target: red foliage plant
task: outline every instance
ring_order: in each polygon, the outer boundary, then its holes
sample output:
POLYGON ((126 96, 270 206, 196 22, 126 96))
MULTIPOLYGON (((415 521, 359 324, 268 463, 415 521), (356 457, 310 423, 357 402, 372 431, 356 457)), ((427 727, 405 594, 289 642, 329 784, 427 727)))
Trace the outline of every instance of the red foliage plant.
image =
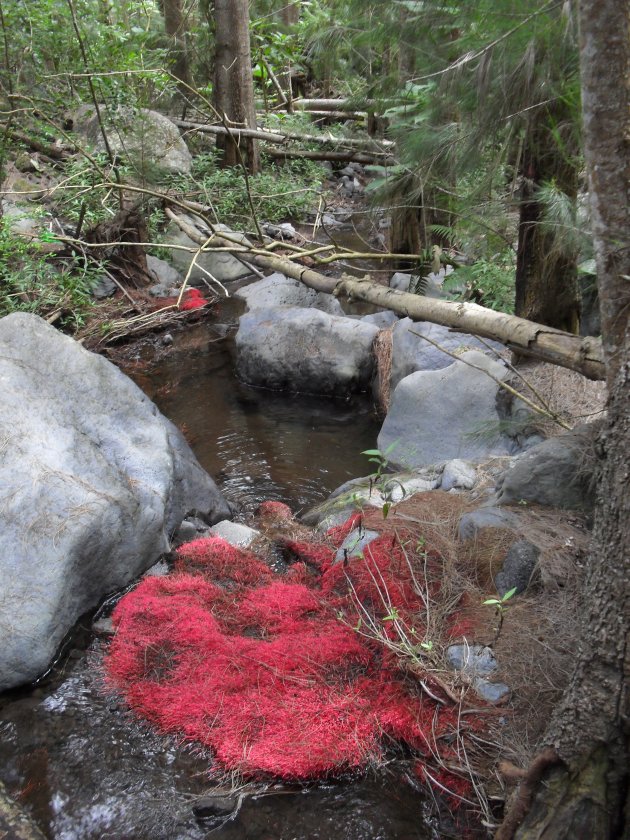
POLYGON ((378 537, 361 556, 337 563, 330 542, 339 543, 357 519, 336 530, 328 544, 292 543, 290 547, 296 561, 284 576, 277 575, 253 553, 236 549, 219 538, 197 540, 179 548, 175 569, 171 576, 146 578, 120 601, 112 617, 117 630, 105 662, 110 684, 122 693, 131 707, 161 730, 209 746, 222 766, 255 778, 270 774, 285 779, 311 779, 363 767, 383 758, 385 742, 392 739, 409 745, 422 761, 432 761, 439 742, 441 759, 453 759, 448 736, 457 726, 457 709, 447 702, 438 703, 415 683, 406 679, 383 646, 353 630, 364 608, 387 628, 386 614, 394 609, 403 621, 422 609, 401 545, 390 535, 378 537))
MULTIPOLYGON (((208 304, 208 300, 203 296, 199 289, 194 288, 187 288, 179 305, 180 311, 189 311, 203 308, 208 304)), ((166 306, 176 306, 179 298, 174 296, 170 297, 160 298, 157 303, 157 308, 162 308, 166 306)))

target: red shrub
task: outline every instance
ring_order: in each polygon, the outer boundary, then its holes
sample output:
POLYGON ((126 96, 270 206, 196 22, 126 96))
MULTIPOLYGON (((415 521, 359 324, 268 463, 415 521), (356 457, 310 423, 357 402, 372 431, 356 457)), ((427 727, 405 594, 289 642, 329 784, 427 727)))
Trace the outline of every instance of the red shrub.
MULTIPOLYGON (((390 611, 406 617, 421 607, 403 552, 390 534, 374 541, 361 557, 334 564, 334 550, 322 544, 292 543, 291 548, 299 561, 281 578, 251 552, 240 551, 219 538, 197 540, 179 548, 173 577, 145 579, 117 605, 113 617, 117 629, 106 662, 110 682, 125 696, 131 707, 154 723, 163 732, 173 732, 211 747, 222 766, 252 775, 271 774, 286 779, 312 778, 363 766, 382 757, 382 736, 405 742, 429 760, 441 738, 457 726, 457 712, 434 701, 402 677, 392 656, 384 655, 382 646, 352 630, 360 614, 357 596, 378 623, 390 611)), ((333 535, 337 543, 349 529, 345 525, 333 535)))

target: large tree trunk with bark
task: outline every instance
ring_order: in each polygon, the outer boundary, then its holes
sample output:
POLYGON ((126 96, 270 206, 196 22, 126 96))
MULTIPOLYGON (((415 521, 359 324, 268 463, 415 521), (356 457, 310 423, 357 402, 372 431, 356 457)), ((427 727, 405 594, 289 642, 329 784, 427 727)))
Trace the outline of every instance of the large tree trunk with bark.
POLYGON ((540 199, 540 188, 550 181, 574 203, 577 197, 578 175, 576 166, 577 150, 572 148, 573 118, 567 107, 561 104, 553 104, 547 107, 535 109, 530 116, 530 124, 524 151, 522 168, 523 180, 521 196, 516 275, 516 290, 515 311, 518 316, 574 333, 579 331, 580 301, 577 273, 577 253, 568 251, 564 244, 568 238, 563 232, 547 227, 544 222, 544 206, 540 199), (564 127, 567 138, 563 148, 559 148, 554 132, 561 132, 564 127))
POLYGON ((630 837, 630 648, 627 641, 630 622, 630 495, 628 491, 628 460, 630 449, 630 222, 628 204, 630 185, 630 0, 580 0, 581 58, 585 141, 605 351, 610 395, 607 425, 599 442, 603 463, 596 511, 593 546, 584 589, 575 668, 569 687, 555 713, 542 743, 554 751, 534 788, 531 806, 521 795, 497 835, 497 840, 515 837, 521 840, 607 840, 630 837))
MULTIPOLYGON (((214 104, 220 116, 228 124, 253 129, 257 127, 254 96, 249 33, 249 0, 215 0, 216 43, 214 104)), ((261 170, 257 141, 250 137, 237 138, 229 136, 218 138, 217 143, 224 151, 223 164, 229 166, 244 163, 251 175, 261 170)))
POLYGON ((186 39, 187 30, 186 23, 182 10, 182 0, 163 0, 163 8, 165 31, 170 41, 169 53, 171 58, 173 75, 182 83, 181 92, 185 96, 190 92, 188 88, 191 84, 187 44, 186 39))

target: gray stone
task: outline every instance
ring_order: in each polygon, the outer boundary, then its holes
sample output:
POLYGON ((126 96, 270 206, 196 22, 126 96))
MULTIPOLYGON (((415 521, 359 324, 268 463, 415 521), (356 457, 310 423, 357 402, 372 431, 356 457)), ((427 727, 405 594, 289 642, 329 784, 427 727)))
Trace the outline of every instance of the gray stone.
POLYGON ((594 439, 601 425, 597 423, 582 426, 534 446, 514 460, 510 466, 499 478, 496 486, 498 504, 503 505, 525 501, 558 508, 590 511, 594 507, 597 460, 594 448, 594 439))
POLYGON ((455 458, 479 461, 493 455, 509 454, 513 444, 500 430, 497 400, 498 384, 486 374, 486 370, 501 381, 507 377, 507 370, 503 364, 489 359, 477 351, 464 353, 461 360, 442 370, 417 372, 405 377, 394 390, 389 410, 378 437, 378 448, 382 451, 388 450, 390 465, 408 469, 450 460, 455 458), (466 362, 476 365, 471 367, 466 362))
MULTIPOLYGON (((213 278, 222 283, 230 282, 252 274, 251 269, 234 255, 224 252, 205 251, 197 255, 188 279, 191 284, 205 287, 206 283, 212 283, 213 278)), ((175 222, 171 220, 165 232, 165 244, 177 245, 192 248, 193 252, 177 249, 172 251, 172 261, 182 275, 187 275, 199 244, 186 235, 175 222)), ((179 213, 180 218, 207 240, 206 246, 211 247, 217 243, 206 223, 198 216, 179 213)), ((219 224, 214 226, 217 233, 224 233, 237 243, 249 244, 244 234, 233 231, 225 225, 219 224)))
MULTIPOLYGON (((101 109, 101 117, 105 123, 109 146, 115 154, 123 155, 142 174, 152 174, 146 170, 153 168, 160 173, 189 174, 192 166, 192 157, 177 127, 170 119, 156 111, 128 106, 120 106, 114 109, 109 107, 101 109)), ((102 152, 106 151, 99 120, 94 107, 86 104, 77 110, 74 120, 76 129, 88 139, 96 151, 102 152)))
POLYGON ((389 283, 389 287, 396 290, 404 292, 409 292, 412 285, 417 281, 417 277, 403 272, 395 272, 390 278, 389 283))
POLYGON ((511 545, 504 560, 502 569, 495 577, 495 585, 500 596, 502 596, 511 590, 516 588, 516 594, 523 592, 528 588, 540 554, 540 549, 535 545, 527 540, 518 540, 511 545))
POLYGON ((380 536, 378 532, 369 530, 359 529, 353 529, 348 535, 338 550, 335 557, 335 562, 340 562, 347 558, 358 557, 362 556, 365 549, 368 545, 380 536))
MULTIPOLYGON (((405 376, 418 371, 438 370, 451 366, 454 362, 454 358, 421 337, 425 336, 451 353, 458 356, 468 349, 476 349, 482 352, 489 352, 486 347, 480 340, 469 334, 453 331, 446 327, 428 322, 414 322, 409 317, 398 321, 393 330, 392 363, 390 386, 392 391, 405 376)), ((495 342, 486 342, 496 349, 503 350, 503 346, 495 342)))
POLYGON ((286 307, 270 309, 258 309, 241 316, 235 342, 237 357, 237 371, 242 380, 249 384, 277 390, 330 395, 345 395, 350 392, 365 390, 369 387, 374 371, 374 361, 371 350, 378 328, 353 319, 331 315, 315 309, 286 307))
POLYGON ((442 490, 447 491, 454 489, 472 489, 476 481, 476 469, 471 463, 458 459, 453 459, 445 464, 440 486, 442 490))
POLYGON ((502 683, 493 683, 485 678, 497 670, 498 664, 491 648, 477 644, 462 643, 449 646, 446 651, 446 658, 450 667, 460 672, 464 680, 468 682, 479 696, 487 702, 492 703, 498 703, 506 699, 510 692, 509 687, 502 683))
POLYGON ((366 323, 374 324, 380 329, 384 329, 388 328, 397 322, 399 318, 396 314, 390 310, 384 310, 384 311, 362 316, 361 320, 366 323))
POLYGON ((494 683, 479 677, 473 679, 471 684, 474 691, 485 701, 489 703, 496 704, 503 702, 508 699, 510 692, 510 688, 503 683, 494 683))
POLYGON ((157 258, 151 255, 147 255, 147 268, 149 272, 156 280, 159 285, 168 289, 180 286, 183 279, 181 275, 170 263, 165 260, 157 258))
POLYGON ((514 513, 494 507, 482 507, 463 515, 460 519, 458 525, 458 538, 461 540, 466 540, 474 538, 481 529, 488 528, 498 528, 510 530, 515 529, 518 523, 518 518, 514 513))
POLYGON ((96 284, 92 289, 92 296, 96 299, 104 299, 114 295, 118 288, 115 282, 111 278, 106 275, 102 275, 96 284))
POLYGON ((242 287, 234 293, 234 297, 246 301, 248 311, 261 308, 285 307, 286 306, 308 308, 312 307, 333 315, 343 316, 344 312, 339 302, 334 296, 313 290, 298 281, 277 272, 263 279, 242 287))
POLYGON ((238 548, 248 548, 257 538, 261 536, 260 532, 247 526, 227 520, 223 520, 209 529, 209 535, 219 537, 227 542, 231 545, 238 548))
POLYGON ((435 489, 439 482, 440 466, 433 466, 417 471, 384 475, 376 485, 371 476, 367 476, 350 480, 339 487, 323 502, 306 512, 300 519, 307 525, 318 525, 319 530, 325 530, 345 522, 352 513, 368 506, 381 509, 385 503, 394 504, 411 497, 417 493, 429 491, 435 489))
POLYGON ((482 675, 486 676, 492 673, 498 668, 498 664, 491 648, 483 645, 462 643, 450 645, 446 651, 446 658, 450 667, 463 672, 466 676, 470 677, 482 675))
POLYGON ((230 515, 229 507, 208 475, 202 470, 180 432, 166 419, 132 381, 107 360, 88 351, 35 316, 16 312, 0 320, 0 573, 0 691, 33 680, 46 671, 61 641, 82 613, 96 606, 103 597, 128 585, 170 548, 169 538, 189 511, 200 511, 214 522, 230 515))

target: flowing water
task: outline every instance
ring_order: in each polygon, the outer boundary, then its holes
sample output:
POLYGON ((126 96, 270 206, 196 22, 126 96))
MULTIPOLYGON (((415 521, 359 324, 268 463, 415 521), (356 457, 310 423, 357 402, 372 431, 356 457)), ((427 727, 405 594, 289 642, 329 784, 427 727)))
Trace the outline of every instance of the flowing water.
MULTIPOLYGON (((52 674, 37 687, 0 698, 0 777, 50 839, 61 840, 194 840, 216 836, 236 840, 409 840, 442 836, 431 824, 426 796, 408 779, 403 761, 362 778, 300 787, 281 786, 267 790, 246 791, 221 818, 199 809, 198 797, 213 788, 208 775, 212 757, 157 735, 130 715, 123 706, 103 689, 100 665, 106 641, 91 632, 92 615, 79 624, 52 674)), ((129 371, 168 416, 184 430, 201 463, 216 479, 228 498, 247 516, 264 499, 282 500, 298 511, 321 500, 340 483, 369 471, 361 450, 375 446, 378 425, 367 396, 335 401, 317 397, 285 396, 245 387, 233 377, 229 337, 238 309, 226 305, 214 325, 191 327, 175 336, 175 343, 159 363, 147 365, 147 353, 141 353, 129 371)))

